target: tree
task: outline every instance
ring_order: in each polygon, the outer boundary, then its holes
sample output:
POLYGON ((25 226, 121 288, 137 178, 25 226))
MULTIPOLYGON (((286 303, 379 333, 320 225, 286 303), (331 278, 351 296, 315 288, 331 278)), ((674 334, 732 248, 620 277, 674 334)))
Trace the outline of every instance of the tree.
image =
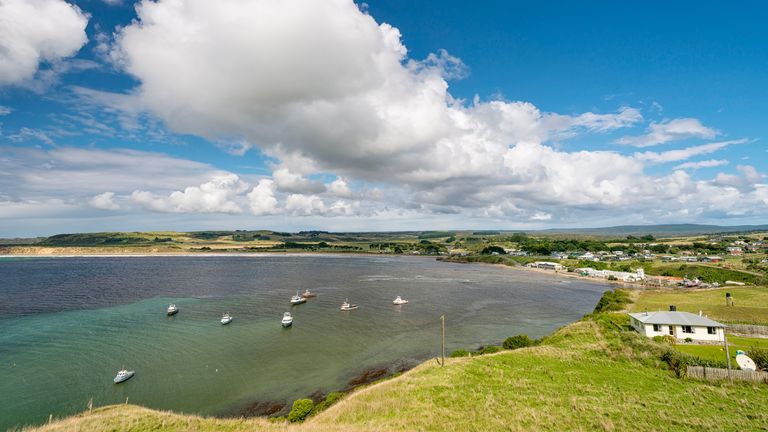
POLYGON ((484 255, 489 255, 494 253, 494 252, 500 255, 502 255, 506 254, 505 250, 501 247, 497 246, 493 245, 495 246, 488 246, 483 249, 482 248, 481 254, 484 255))

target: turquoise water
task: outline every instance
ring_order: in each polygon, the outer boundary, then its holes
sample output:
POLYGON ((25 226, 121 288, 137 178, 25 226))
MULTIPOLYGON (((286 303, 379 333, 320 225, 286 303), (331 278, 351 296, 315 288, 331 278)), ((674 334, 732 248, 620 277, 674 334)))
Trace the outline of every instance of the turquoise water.
POLYGON ((255 256, 251 257, 185 257, 67 258, 0 261, 0 429, 46 421, 48 415, 63 416, 84 410, 91 397, 96 406, 126 401, 155 408, 215 415, 236 414, 255 401, 289 401, 319 391, 331 391, 345 387, 351 379, 372 368, 409 366, 439 354, 439 316, 445 313, 447 351, 499 342, 509 335, 526 333, 533 337, 542 336, 590 311, 606 286, 489 266, 442 263, 429 258, 349 256, 255 256), (292 307, 287 303, 292 293, 307 288, 319 293, 306 304, 292 307), (123 366, 136 372, 136 377, 120 385, 112 384, 113 375, 123 366), (294 327, 284 330, 279 323, 284 311, 294 313, 294 327), (345 298, 361 306, 357 311, 341 312, 338 307, 345 298), (163 313, 169 302, 177 303, 181 313, 169 318, 163 313), (232 324, 223 327, 218 320, 225 311, 235 316, 232 324), (411 301, 407 306, 393 306, 390 301, 399 294, 411 301))

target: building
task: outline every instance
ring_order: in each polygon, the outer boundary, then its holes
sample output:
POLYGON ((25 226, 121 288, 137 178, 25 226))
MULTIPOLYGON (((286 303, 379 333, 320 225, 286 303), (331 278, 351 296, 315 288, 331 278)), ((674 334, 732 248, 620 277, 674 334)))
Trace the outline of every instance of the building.
POLYGON ((607 279, 611 277, 626 282, 634 282, 642 280, 646 278, 643 268, 638 268, 635 273, 609 270, 598 270, 590 268, 579 268, 574 271, 585 276, 600 278, 605 278, 607 279))
POLYGON ((563 270, 564 268, 561 264, 552 262, 541 261, 537 261, 537 262, 527 264, 528 267, 545 269, 558 271, 559 270, 563 270))
POLYGON ((743 253, 743 251, 741 247, 727 247, 727 250, 731 256, 741 256, 743 253))
POLYGON ((702 262, 717 263, 722 261, 723 259, 722 257, 718 256, 706 256, 708 257, 703 257, 699 260, 702 262))
MULTIPOLYGON (((677 339, 684 340, 689 338, 694 341, 713 342, 724 342, 725 325, 703 316, 685 312, 679 312, 675 310, 665 311, 633 313, 629 313, 631 326, 641 334, 649 337, 671 335, 677 339)), ((674 310, 674 305, 669 307, 674 310)))

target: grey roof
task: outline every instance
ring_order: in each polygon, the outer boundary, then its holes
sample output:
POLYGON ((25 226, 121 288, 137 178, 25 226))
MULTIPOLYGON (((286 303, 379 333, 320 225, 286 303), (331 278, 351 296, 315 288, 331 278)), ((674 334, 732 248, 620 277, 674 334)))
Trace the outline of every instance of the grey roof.
POLYGON ((648 324, 678 325, 716 327, 727 327, 723 324, 715 321, 706 317, 686 312, 674 311, 660 311, 656 312, 652 312, 630 313, 629 315, 643 323, 648 324))

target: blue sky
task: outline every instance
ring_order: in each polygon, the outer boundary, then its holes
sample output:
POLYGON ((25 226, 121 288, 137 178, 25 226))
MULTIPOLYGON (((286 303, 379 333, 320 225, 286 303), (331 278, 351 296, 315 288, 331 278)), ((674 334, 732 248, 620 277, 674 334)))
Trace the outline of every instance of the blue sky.
POLYGON ((367 230, 493 228, 527 229, 645 223, 765 223, 768 210, 766 123, 768 104, 768 34, 761 20, 768 10, 760 1, 733 7, 721 2, 488 2, 470 6, 465 2, 372 1, 358 4, 341 0, 168 1, 8 0, 0 6, 0 23, 7 23, 0 44, 0 152, 0 236, 22 236, 98 230, 200 229, 367 230))

